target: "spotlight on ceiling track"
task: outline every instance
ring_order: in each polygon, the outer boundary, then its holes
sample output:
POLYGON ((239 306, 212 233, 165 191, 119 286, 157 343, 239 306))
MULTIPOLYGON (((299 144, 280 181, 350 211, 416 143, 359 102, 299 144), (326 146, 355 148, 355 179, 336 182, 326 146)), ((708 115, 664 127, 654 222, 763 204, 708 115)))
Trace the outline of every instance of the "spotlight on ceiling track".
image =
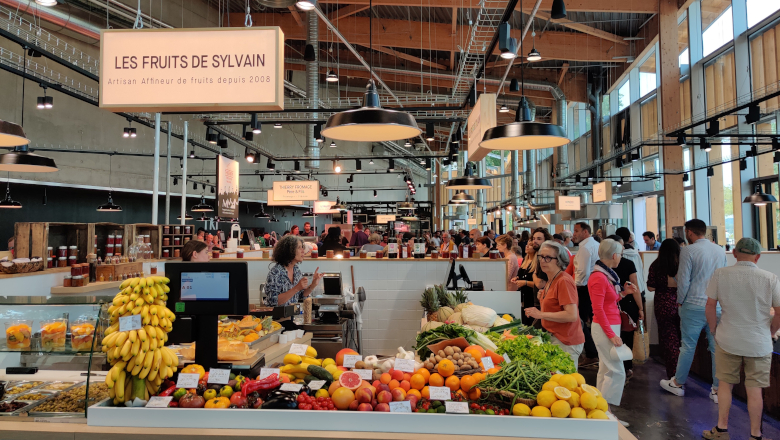
POLYGON ((218 138, 218 134, 211 129, 211 127, 207 127, 206 135, 206 139, 209 144, 213 144, 213 145, 217 144, 218 138))
POLYGON ((516 57, 517 53, 517 40, 511 37, 511 27, 508 22, 504 22, 499 25, 499 43, 500 57, 503 59, 512 59, 516 57))
POLYGON ((426 126, 426 140, 430 142, 431 142, 435 140, 435 127, 433 123, 427 123, 426 126))
POLYGON ((255 153, 250 150, 247 147, 245 150, 245 157, 246 161, 250 163, 254 163, 256 158, 255 153))
POLYGON ((757 123, 760 119, 760 109, 757 103, 756 105, 752 105, 748 107, 748 113, 745 117, 745 122, 748 124, 753 124, 757 123))
POLYGON ((509 108, 504 104, 502 104, 499 110, 500 113, 505 113, 509 112, 509 108))
POLYGON ((282 124, 278 122, 277 122, 275 123, 274 124, 274 128, 278 129, 282 128, 282 124))
POLYGON ((362 167, 361 160, 357 159, 356 160, 355 170, 358 172, 360 172, 362 171, 362 167))
POLYGON ((224 149, 228 148, 228 140, 224 135, 220 134, 219 136, 218 145, 220 148, 224 149))
POLYGON ((376 198, 378 195, 377 190, 374 190, 373 192, 373 196, 376 198))
POLYGON ((412 146, 411 142, 407 139, 404 144, 404 147, 409 148, 412 146))
POLYGON ((296 173, 300 173, 301 171, 300 161, 296 160, 294 163, 294 172, 296 173))
POLYGON ((268 158, 267 163, 267 168, 271 170, 275 170, 275 164, 273 163, 271 158, 268 158))
POLYGON ((333 171, 336 173, 341 173, 342 169, 341 165, 336 161, 334 159, 333 164, 333 171))
POLYGON ((307 11, 313 10, 316 6, 316 0, 299 0, 295 3, 297 7, 302 10, 307 11))
POLYGON ((336 148, 337 146, 335 142, 335 141, 332 140, 329 146, 331 148, 336 148))
POLYGON ((336 73, 332 70, 331 70, 327 73, 326 77, 326 81, 328 82, 332 82, 334 83, 339 81, 339 79, 336 73))
POLYGON ((392 172, 393 170, 394 172, 394 161, 393 159, 389 159, 388 162, 388 171, 392 172))
POLYGON ((707 172, 707 177, 710 178, 714 177, 714 171, 713 167, 708 167, 707 172))
POLYGON ((321 130, 322 126, 319 124, 314 126, 314 138, 318 143, 322 143, 324 142, 324 138, 321 134, 321 130))

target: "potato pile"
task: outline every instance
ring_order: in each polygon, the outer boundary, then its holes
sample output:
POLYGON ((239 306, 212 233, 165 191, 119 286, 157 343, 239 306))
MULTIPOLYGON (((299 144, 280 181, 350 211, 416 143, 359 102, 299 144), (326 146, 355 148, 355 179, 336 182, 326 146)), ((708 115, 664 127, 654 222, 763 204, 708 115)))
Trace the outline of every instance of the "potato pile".
POLYGON ((474 369, 479 369, 479 363, 468 353, 463 353, 460 347, 454 346, 450 346, 438 351, 435 355, 433 352, 424 364, 426 369, 432 370, 437 370, 439 362, 445 359, 452 361, 455 366, 455 371, 469 370, 474 369))

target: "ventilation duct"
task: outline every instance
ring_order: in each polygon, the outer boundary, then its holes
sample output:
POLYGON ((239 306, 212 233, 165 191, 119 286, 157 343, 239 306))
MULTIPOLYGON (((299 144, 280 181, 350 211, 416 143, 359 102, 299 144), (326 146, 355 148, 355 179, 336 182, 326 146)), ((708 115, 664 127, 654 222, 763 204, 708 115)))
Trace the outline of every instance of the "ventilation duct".
MULTIPOLYGON (((315 56, 315 60, 306 63, 306 78, 307 76, 306 89, 306 95, 309 100, 316 105, 319 103, 319 84, 318 57, 315 56)), ((310 169, 319 169, 320 145, 314 138, 314 125, 310 124, 306 126, 306 156, 310 159, 305 162, 306 167, 310 169)), ((318 37, 318 29, 319 17, 313 10, 306 13, 308 18, 307 41, 307 45, 312 45, 315 49, 316 56, 316 50, 319 46, 318 37)), ((316 119, 319 114, 313 113, 312 117, 316 119)))
POLYGON ((654 192, 655 190, 654 181, 634 181, 632 182, 627 182, 615 190, 613 194, 615 198, 639 196, 646 193, 654 192))
POLYGON ((615 220, 623 218, 623 213, 622 204, 584 204, 579 211, 571 211, 574 215, 573 220, 615 220))

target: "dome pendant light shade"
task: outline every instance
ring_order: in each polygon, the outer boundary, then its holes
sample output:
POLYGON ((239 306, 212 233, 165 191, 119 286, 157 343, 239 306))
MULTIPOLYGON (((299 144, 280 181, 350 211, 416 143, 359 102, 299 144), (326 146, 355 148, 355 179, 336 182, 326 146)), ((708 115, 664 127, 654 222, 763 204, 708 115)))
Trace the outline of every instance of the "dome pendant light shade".
POLYGON ((22 145, 26 145, 30 143, 30 141, 26 136, 22 127, 19 125, 9 122, 0 120, 0 146, 5 147, 17 146, 22 145))
POLYGON ((449 189, 461 190, 474 189, 487 189, 492 188, 492 185, 488 179, 473 177, 473 165, 468 162, 463 176, 454 178, 448 181, 446 188, 449 189))
POLYGON ((264 212, 264 207, 261 203, 260 208, 260 212, 259 212, 253 217, 258 218, 271 218, 269 217, 271 216, 264 212))
POLYGON ((316 6, 316 0, 299 0, 296 2, 296 6, 300 9, 304 11, 308 11, 313 10, 316 6))
POLYGON ((530 110, 524 97, 520 101, 516 117, 516 122, 488 129, 485 133, 479 147, 491 150, 530 150, 560 147, 570 142, 561 126, 553 124, 534 122, 530 120, 530 110))
POLYGON ((454 205, 471 204, 475 203, 474 197, 464 192, 457 192, 449 202, 449 204, 454 205))
POLYGON ((330 116, 322 131, 322 135, 332 139, 348 141, 376 142, 393 141, 403 139, 414 138, 420 135, 422 131, 418 126, 413 116, 404 112, 381 108, 378 93, 373 79, 370 79, 366 89, 363 108, 344 111, 330 116))
POLYGON ((758 207, 767 205, 769 203, 777 203, 778 201, 773 195, 764 193, 761 191, 760 186, 756 188, 755 193, 747 197, 743 200, 743 203, 748 203, 758 207))
POLYGON ((12 199, 10 195, 10 182, 8 182, 7 185, 6 195, 4 199, 0 201, 0 209, 18 209, 22 208, 22 204, 19 202, 12 199))
POLYGON ((57 4, 57 0, 35 0, 35 3, 41 6, 49 7, 56 6, 57 4))
MULTIPOLYGON (((25 141, 25 145, 17 146, 11 152, 0 155, 0 171, 15 172, 50 172, 59 171, 53 159, 28 152, 28 147, 25 141)), ((2 142, 2 136, 0 133, 0 142, 2 142)), ((2 121, 0 121, 0 126, 2 125, 2 121)))
POLYGON ((330 209, 338 210, 342 212, 348 211, 347 210, 347 206, 341 202, 339 197, 337 197, 337 200, 335 204, 333 205, 332 205, 330 209))
POLYGON ((201 200, 199 204, 193 206, 191 209, 192 212, 212 212, 215 210, 210 205, 206 204, 204 196, 201 196, 201 200))
POLYGON ((101 205, 97 207, 97 212, 122 212, 122 207, 113 203, 112 194, 109 190, 108 196, 108 200, 106 204, 101 205))
MULTIPOLYGON (((185 214, 185 216, 184 220, 186 221, 193 220, 193 217, 191 215, 187 214, 185 214)), ((177 219, 180 220, 182 219, 181 216, 178 216, 177 219)))
POLYGON ((564 19, 567 15, 564 0, 553 0, 552 9, 550 14, 552 19, 564 19))
POLYGON ((339 79, 336 73, 332 70, 331 70, 327 73, 326 77, 326 81, 329 82, 334 82, 334 83, 339 81, 339 79))
POLYGON ((539 52, 534 47, 527 57, 527 61, 531 61, 532 62, 541 60, 541 56, 539 52))

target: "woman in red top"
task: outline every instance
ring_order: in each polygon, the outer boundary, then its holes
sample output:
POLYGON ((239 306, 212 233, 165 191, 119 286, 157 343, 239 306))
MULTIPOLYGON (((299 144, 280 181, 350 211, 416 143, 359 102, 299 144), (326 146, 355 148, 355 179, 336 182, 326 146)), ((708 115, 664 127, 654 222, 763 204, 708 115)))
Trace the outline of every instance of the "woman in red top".
POLYGON ((578 295, 574 280, 565 270, 569 263, 569 254, 563 246, 554 241, 545 241, 541 246, 538 253, 538 261, 541 268, 547 276, 548 281, 538 295, 541 305, 541 311, 536 308, 525 308, 525 315, 541 321, 543 328, 551 333, 551 342, 561 347, 572 359, 575 372, 578 366, 578 360, 584 346, 585 339, 578 312, 578 295))
MULTIPOLYGON (((626 376, 623 362, 616 356, 612 354, 612 347, 620 347, 623 343, 620 337, 621 319, 617 303, 623 295, 619 293, 621 289, 618 276, 613 269, 617 267, 622 257, 623 247, 617 242, 611 239, 605 239, 600 243, 598 253, 599 257, 588 280, 587 285, 593 308, 593 323, 591 328, 592 336, 598 352, 600 364, 597 379, 597 386, 608 403, 619 406, 622 397, 626 376)), ((625 294, 634 294, 637 288, 628 282, 624 286, 625 294)))

